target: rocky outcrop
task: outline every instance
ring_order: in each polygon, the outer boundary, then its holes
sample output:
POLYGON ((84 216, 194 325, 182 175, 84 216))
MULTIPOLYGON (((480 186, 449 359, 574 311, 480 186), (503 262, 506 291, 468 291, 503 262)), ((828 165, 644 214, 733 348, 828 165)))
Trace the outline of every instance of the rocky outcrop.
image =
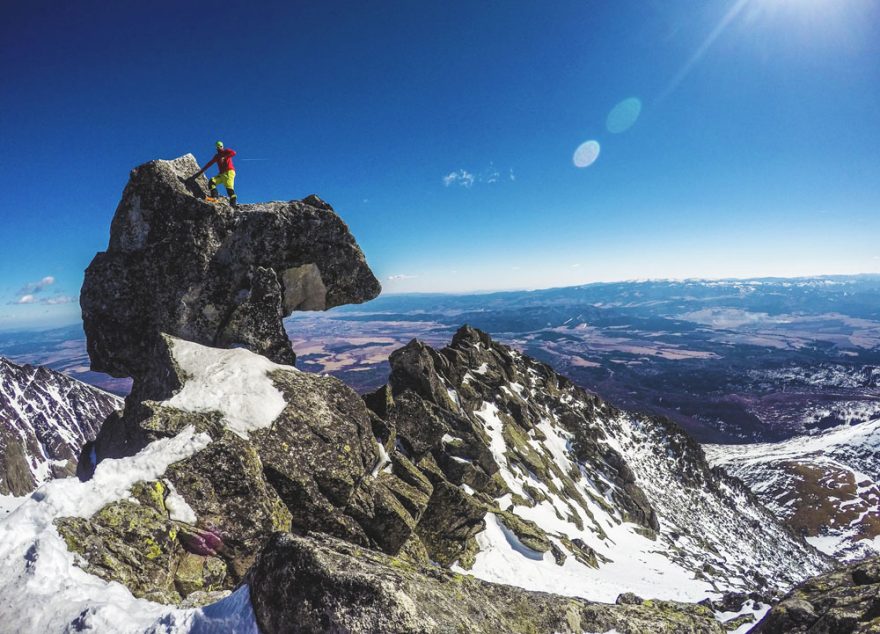
POLYGON ((107 416, 122 406, 121 399, 47 368, 16 364, 0 356, 0 494, 24 496, 52 477, 66 477, 74 474, 80 449, 89 441, 95 438, 102 423, 107 416))
MULTIPOLYGON (((557 591, 594 596, 593 579, 620 589, 597 595, 610 601, 625 589, 602 567, 665 553, 657 583, 667 568, 699 576, 719 585, 735 583, 750 566, 760 566, 767 580, 734 586, 751 589, 763 583, 781 585, 790 571, 781 567, 779 551, 805 569, 821 564, 772 526, 752 525, 726 512, 722 481, 702 482, 692 495, 680 493, 687 504, 716 495, 703 515, 674 517, 664 508, 664 523, 697 539, 696 526, 703 530, 705 547, 677 548, 674 540, 686 539, 654 528, 659 514, 644 487, 643 472, 660 473, 660 467, 685 478, 662 488, 695 486, 694 479, 714 477, 691 464, 664 466, 672 450, 651 435, 626 436, 649 425, 650 419, 632 421, 536 362, 492 341, 484 333, 463 327, 449 347, 438 352, 416 341, 392 356, 392 383, 363 399, 335 378, 301 372, 242 349, 211 348, 164 335, 154 350, 150 389, 165 398, 132 403, 123 414, 111 417, 82 459, 131 456, 154 442, 178 436, 188 427, 210 436, 210 444, 142 486, 153 492, 154 504, 117 501, 90 518, 61 519, 57 527, 90 572, 126 584, 136 594, 167 602, 197 601, 201 593, 234 588, 242 580, 263 543, 276 531, 319 532, 418 566, 434 563, 446 568, 471 569, 484 579, 532 584, 529 562, 557 566, 572 581, 557 591), (640 465, 623 450, 627 439, 645 442, 648 456, 663 456, 661 465, 640 465), (494 552, 510 553, 502 568, 483 557, 494 552), (727 545, 713 532, 717 523, 732 539, 727 545)), ((740 514, 749 511, 748 501, 735 500, 740 514)), ((647 428, 652 433, 670 433, 663 428, 647 428)))
MULTIPOLYGON (((164 386, 155 381, 152 388, 169 396, 163 401, 143 401, 108 420, 95 443, 85 450, 81 464, 88 465, 91 458, 129 457, 155 441, 176 436, 188 427, 209 434, 211 443, 188 459, 171 465, 159 481, 143 484, 153 495, 151 504, 122 501, 105 508, 91 519, 62 519, 58 527, 71 549, 83 555, 87 569, 104 578, 123 582, 137 594, 175 603, 197 590, 232 589, 242 578, 267 538, 276 530, 323 531, 363 547, 398 554, 410 540, 431 498, 433 486, 400 456, 396 461, 404 477, 392 473, 386 447, 379 444, 373 431, 374 416, 355 392, 335 378, 300 372, 291 367, 274 364, 244 349, 222 350, 162 336, 164 356, 154 355, 154 377, 166 377, 164 386), (210 581, 192 578, 194 568, 211 572, 210 581), (183 566, 190 576, 183 583, 174 575, 183 566)), ((84 465, 81 476, 90 477, 84 465)))
POLYGON ((418 468, 434 489, 416 532, 431 560, 447 566, 455 563, 493 581, 530 577, 528 560, 553 559, 561 567, 571 558, 586 569, 580 572, 585 580, 603 576, 602 567, 627 556, 617 544, 625 533, 646 553, 662 552, 670 563, 719 591, 733 588, 750 591, 784 587, 829 566, 825 559, 779 523, 739 483, 709 467, 698 444, 668 420, 622 412, 576 386, 549 367, 492 340, 486 333, 464 326, 454 336, 450 346, 436 350, 416 340, 390 355, 390 382, 364 399, 386 427, 398 450, 392 456, 392 472, 398 475, 401 456, 418 468), (512 560, 524 565, 519 574, 480 560, 480 551, 511 550, 528 553, 512 560))
POLYGON ((343 304, 364 302, 379 295, 380 287, 346 225, 326 202, 313 195, 300 201, 260 203, 233 208, 226 203, 204 202, 204 181, 189 178, 200 168, 191 154, 169 161, 151 161, 133 170, 113 219, 108 250, 97 254, 86 271, 80 299, 92 369, 118 376, 141 377, 149 372, 160 332, 213 347, 245 347, 280 363, 292 364, 295 358, 281 320, 295 310, 322 310, 343 304))
POLYGON ((345 632, 351 634, 424 634, 441 633, 496 634, 500 632, 530 632, 536 634, 602 632, 616 631, 622 634, 666 633, 721 634, 724 630, 707 607, 662 601, 624 602, 618 605, 599 604, 489 583, 433 567, 424 567, 318 534, 303 536, 277 534, 271 539, 248 576, 251 598, 260 628, 265 634, 345 632))
POLYGON ((873 558, 811 579, 798 586, 787 595, 767 614, 751 632, 755 634, 799 634, 814 633, 843 634, 874 634, 880 631, 880 558, 873 558))

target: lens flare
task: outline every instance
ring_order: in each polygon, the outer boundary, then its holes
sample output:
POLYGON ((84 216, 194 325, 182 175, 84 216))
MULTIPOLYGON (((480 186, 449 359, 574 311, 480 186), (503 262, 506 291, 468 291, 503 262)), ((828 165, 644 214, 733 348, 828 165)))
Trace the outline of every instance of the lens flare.
POLYGON ((573 157, 573 162, 576 167, 583 168, 590 166, 597 160, 600 152, 600 146, 598 142, 594 140, 583 142, 575 151, 573 157))
POLYGON ((642 104, 638 98, 630 97, 616 104, 609 113, 606 120, 606 126, 610 133, 621 133, 627 130, 635 124, 641 114, 642 104))

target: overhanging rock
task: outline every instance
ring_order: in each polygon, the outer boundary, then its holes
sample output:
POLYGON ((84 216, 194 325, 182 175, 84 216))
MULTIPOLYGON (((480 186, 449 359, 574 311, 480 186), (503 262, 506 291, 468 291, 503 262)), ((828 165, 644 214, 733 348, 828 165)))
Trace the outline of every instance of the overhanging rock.
POLYGON ((323 310, 344 304, 365 302, 377 296, 381 288, 347 226, 326 202, 313 195, 299 201, 258 203, 233 208, 225 202, 204 202, 204 180, 188 180, 200 167, 189 153, 174 160, 151 161, 133 170, 113 219, 108 250, 97 254, 87 269, 80 299, 92 368, 116 376, 140 377, 147 373, 160 332, 216 347, 245 347, 280 363, 291 364, 296 360, 281 320, 296 310, 323 310))

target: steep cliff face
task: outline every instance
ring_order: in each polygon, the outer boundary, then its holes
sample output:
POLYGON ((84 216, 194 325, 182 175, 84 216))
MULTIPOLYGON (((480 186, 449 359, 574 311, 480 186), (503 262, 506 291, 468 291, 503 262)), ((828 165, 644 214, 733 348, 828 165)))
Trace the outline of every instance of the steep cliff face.
POLYGON ((358 303, 377 297, 381 288, 349 230, 330 205, 313 195, 301 201, 259 203, 232 208, 229 204, 204 202, 204 182, 189 178, 200 169, 191 154, 169 161, 152 161, 133 170, 113 219, 108 250, 97 254, 87 269, 80 300, 93 370, 137 378, 150 371, 152 349, 160 332, 210 346, 248 348, 280 363, 292 364, 295 358, 281 320, 295 310, 322 310, 347 303, 358 303))
POLYGON ((15 364, 0 356, 0 494, 25 495, 51 478, 69 476, 74 473, 80 451, 87 442, 94 439, 107 415, 123 406, 121 399, 46 368, 15 364))

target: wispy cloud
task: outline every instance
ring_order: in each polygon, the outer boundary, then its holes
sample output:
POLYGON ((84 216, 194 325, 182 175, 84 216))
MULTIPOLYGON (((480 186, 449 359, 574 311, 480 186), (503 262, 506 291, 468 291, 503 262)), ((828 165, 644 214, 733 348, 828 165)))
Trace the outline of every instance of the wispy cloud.
POLYGON ((43 297, 39 297, 34 294, 24 294, 17 299, 7 303, 11 305, 27 305, 31 304, 50 305, 59 305, 73 303, 78 299, 70 295, 58 294, 43 297))
POLYGON ((47 276, 38 281, 29 283, 22 287, 16 294, 22 296, 27 296, 42 292, 45 289, 55 283, 55 278, 52 276, 47 276))
POLYGON ((467 188, 472 187, 475 181, 474 175, 463 169, 459 169, 459 170, 451 172, 442 178, 443 182, 446 187, 457 185, 467 188))
POLYGON ((476 184, 495 184, 505 180, 513 181, 517 180, 511 167, 508 171, 506 175, 497 169, 492 162, 486 169, 476 173, 470 172, 464 169, 455 170, 449 173, 441 179, 445 187, 459 186, 468 189, 472 188, 476 184))
POLYGON ((53 276, 46 276, 38 281, 27 283, 16 292, 17 299, 7 303, 10 305, 27 305, 31 304, 54 305, 68 304, 77 301, 77 298, 69 295, 63 294, 60 289, 56 290, 54 294, 49 296, 43 295, 44 291, 55 284, 56 280, 53 276))
POLYGON ((403 280, 414 279, 418 277, 417 275, 403 274, 397 274, 393 275, 389 275, 387 279, 390 281, 396 281, 403 280))

